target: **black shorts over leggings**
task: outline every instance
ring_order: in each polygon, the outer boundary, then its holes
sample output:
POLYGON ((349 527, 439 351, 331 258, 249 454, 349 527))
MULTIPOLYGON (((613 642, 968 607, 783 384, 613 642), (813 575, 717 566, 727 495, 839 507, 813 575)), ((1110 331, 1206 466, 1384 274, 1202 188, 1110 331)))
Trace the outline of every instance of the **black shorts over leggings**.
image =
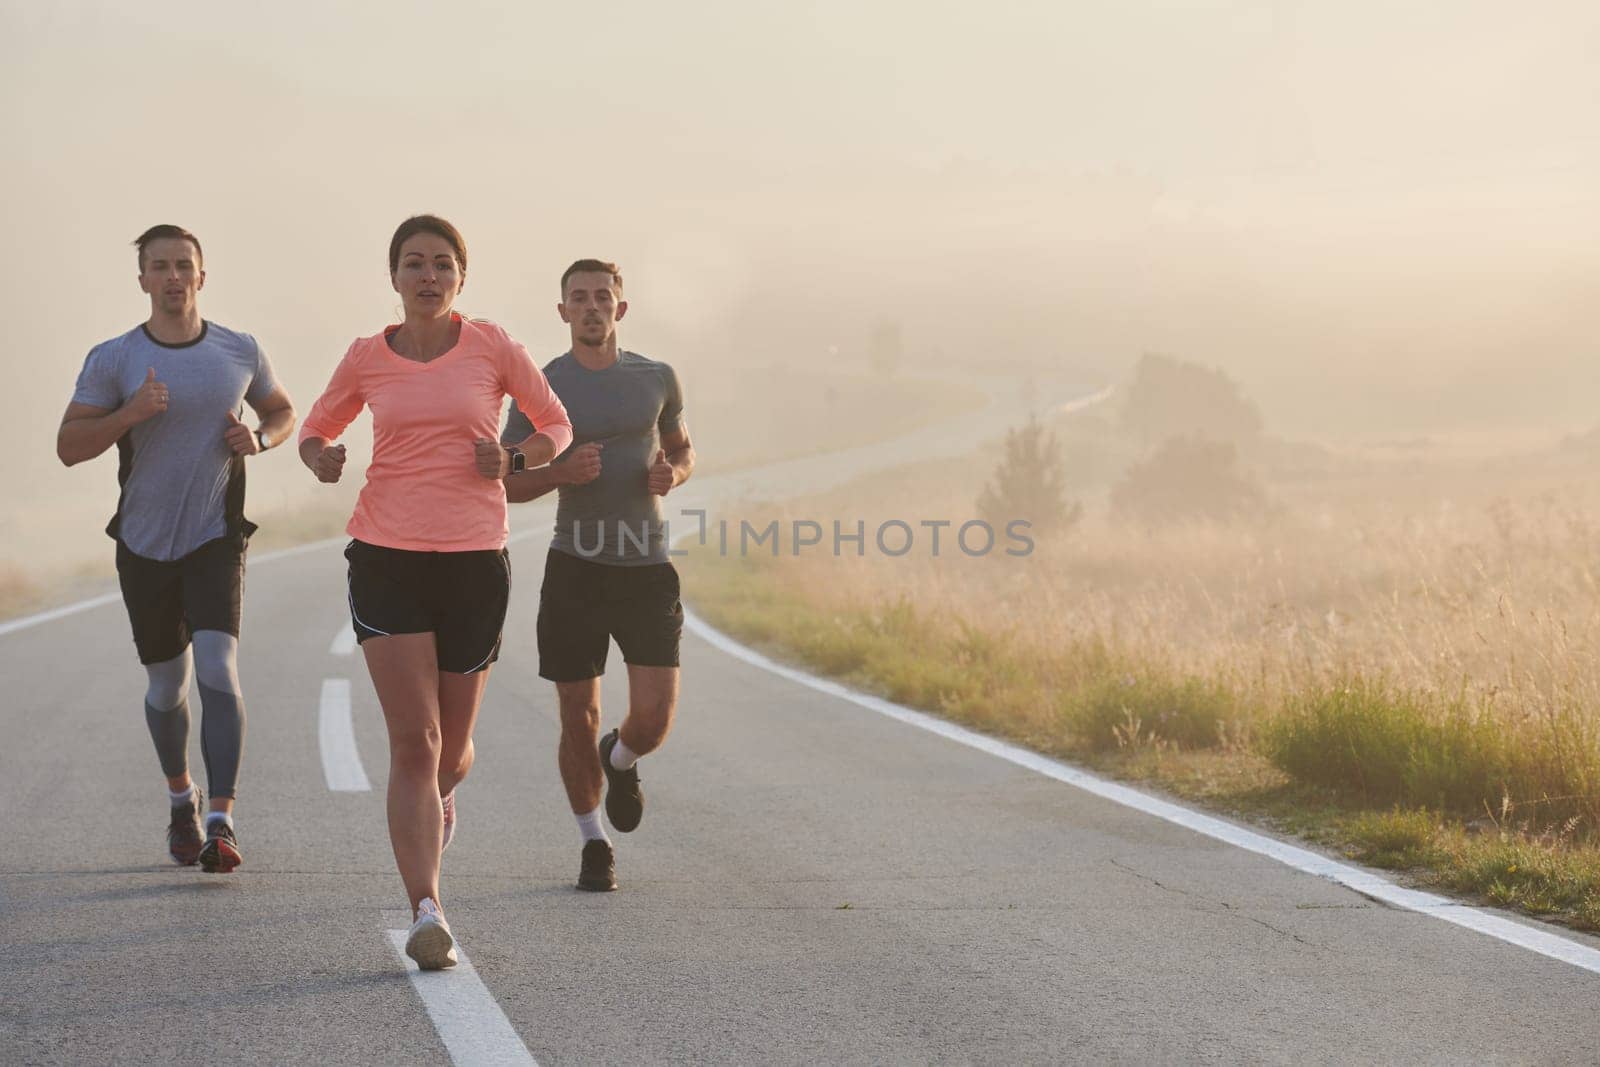
POLYGON ((450 552, 414 551, 390 548, 353 540, 347 547, 349 598, 353 627, 359 643, 374 637, 416 633, 435 634, 439 670, 468 675, 485 669, 498 658, 510 589, 510 557, 505 549, 450 552))
POLYGON ((140 556, 117 540, 116 563, 119 581, 140 662, 146 665, 168 661, 183 653, 196 630, 215 630, 239 637, 247 538, 242 534, 229 534, 208 542, 175 561, 159 561, 140 556))

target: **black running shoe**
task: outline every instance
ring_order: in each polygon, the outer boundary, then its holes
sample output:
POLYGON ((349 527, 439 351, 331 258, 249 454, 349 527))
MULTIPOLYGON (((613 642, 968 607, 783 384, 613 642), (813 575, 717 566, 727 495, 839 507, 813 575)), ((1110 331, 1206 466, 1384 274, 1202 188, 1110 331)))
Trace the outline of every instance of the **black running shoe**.
POLYGON ((581 865, 577 886, 581 890, 600 892, 614 891, 618 888, 614 868, 614 853, 608 841, 595 839, 586 842, 583 847, 581 865))
POLYGON ((233 829, 225 822, 218 820, 208 826, 206 841, 199 855, 199 863, 206 873, 229 873, 242 863, 242 855, 233 829))
POLYGON ((194 786, 190 801, 171 808, 171 816, 167 836, 169 852, 173 860, 180 865, 194 865, 198 859, 203 845, 203 833, 199 813, 203 800, 199 787, 194 786))
POLYGON ((639 780, 637 763, 625 772, 612 767, 610 756, 619 739, 619 730, 613 730, 600 740, 598 748, 601 762, 608 784, 605 800, 605 809, 610 822, 620 832, 630 832, 637 828, 641 820, 644 807, 644 799, 639 780))

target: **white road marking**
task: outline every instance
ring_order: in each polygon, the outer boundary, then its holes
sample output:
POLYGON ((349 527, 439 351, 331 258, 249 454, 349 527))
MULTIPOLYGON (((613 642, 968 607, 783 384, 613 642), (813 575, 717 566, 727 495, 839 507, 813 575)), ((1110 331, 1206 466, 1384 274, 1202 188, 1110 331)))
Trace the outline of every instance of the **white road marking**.
MULTIPOLYGON (((20 617, 0 624, 0 636, 122 600, 120 592, 110 592, 32 615, 20 617)), ((289 547, 250 557, 251 563, 263 563, 316 551, 347 542, 349 538, 341 536, 289 547)))
POLYGON ((324 679, 321 692, 319 716, 319 743, 325 777, 329 790, 348 792, 370 791, 371 787, 361 762, 353 730, 350 682, 346 679, 324 679))
POLYGON ((1600 951, 1541 928, 1526 925, 1486 909, 1469 906, 1433 894, 1401 887, 1378 875, 1101 778, 1039 754, 934 717, 778 663, 724 635, 686 609, 685 627, 719 650, 756 667, 828 695, 986 753, 1093 794, 1242 849, 1260 854, 1303 872, 1334 881, 1370 899, 1441 919, 1600 975, 1600 951))
POLYGON ((350 656, 358 646, 354 630, 350 625, 346 624, 339 629, 334 636, 330 645, 329 654, 337 656, 350 656))
POLYGON ((341 544, 348 544, 350 540, 349 535, 340 535, 334 537, 287 547, 248 557, 250 563, 263 563, 285 558, 289 558, 341 544))
POLYGON ((478 974, 458 940, 456 947, 459 962, 455 967, 435 972, 422 972, 404 952, 408 929, 391 929, 386 931, 391 946, 406 968, 410 979, 453 1063, 463 1065, 535 1065, 535 1060, 478 974))
POLYGON ((15 619, 0 624, 0 636, 60 618, 67 617, 93 608, 119 601, 121 597, 120 591, 101 595, 36 614, 15 619))

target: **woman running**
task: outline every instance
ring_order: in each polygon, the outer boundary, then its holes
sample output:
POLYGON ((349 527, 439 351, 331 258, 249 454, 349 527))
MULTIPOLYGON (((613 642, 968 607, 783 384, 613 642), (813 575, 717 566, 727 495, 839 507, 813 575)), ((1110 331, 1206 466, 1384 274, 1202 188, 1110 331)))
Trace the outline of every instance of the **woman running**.
POLYGON ((332 444, 365 406, 373 412, 373 454, 348 530, 348 591, 352 622, 385 716, 391 760, 386 810, 394 855, 415 916, 406 951, 423 970, 455 965, 454 942, 439 902, 440 859, 456 828, 455 790, 474 762, 472 732, 491 665, 498 655, 510 584, 507 507, 501 480, 510 473, 546 464, 568 446, 573 435, 567 413, 524 347, 496 325, 457 314, 452 306, 464 283, 467 261, 464 239, 453 225, 433 215, 408 218, 394 233, 388 252, 392 284, 403 300, 404 322, 352 343, 298 435, 300 456, 321 482, 338 482, 345 462, 345 446, 332 444), (510 394, 537 430, 517 445, 503 447, 495 440, 504 397, 510 394))

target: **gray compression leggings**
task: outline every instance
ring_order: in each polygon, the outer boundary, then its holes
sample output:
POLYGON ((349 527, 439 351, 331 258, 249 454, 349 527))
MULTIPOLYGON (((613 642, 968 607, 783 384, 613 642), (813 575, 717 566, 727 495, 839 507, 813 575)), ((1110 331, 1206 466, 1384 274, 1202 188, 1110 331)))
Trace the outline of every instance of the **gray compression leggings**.
POLYGON ((178 777, 186 773, 190 718, 187 697, 192 666, 196 674, 202 702, 201 746, 211 797, 232 798, 235 794, 245 732, 245 711, 237 670, 237 638, 221 631, 203 630, 193 633, 191 648, 171 660, 147 665, 148 685, 145 701, 146 720, 165 776, 178 777))

